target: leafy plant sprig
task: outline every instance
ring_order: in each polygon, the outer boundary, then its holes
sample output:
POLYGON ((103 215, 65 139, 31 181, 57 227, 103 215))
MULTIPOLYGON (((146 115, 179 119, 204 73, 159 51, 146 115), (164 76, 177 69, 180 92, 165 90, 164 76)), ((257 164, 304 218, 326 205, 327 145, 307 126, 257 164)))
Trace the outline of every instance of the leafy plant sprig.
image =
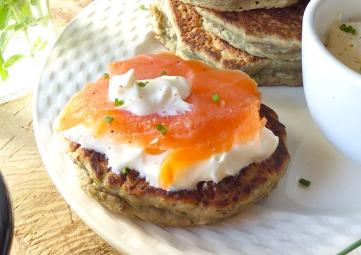
POLYGON ((0 76, 3 81, 7 79, 8 75, 8 68, 24 57, 26 57, 22 54, 15 54, 5 59, 4 57, 4 53, 12 36, 14 36, 15 32, 23 32, 28 43, 30 55, 33 56, 35 52, 46 47, 46 42, 42 41, 41 37, 37 38, 34 42, 30 41, 29 31, 28 31, 31 26, 42 24, 45 26, 51 18, 51 13, 49 9, 49 0, 45 1, 47 9, 45 14, 40 0, 0 0, 0 76))

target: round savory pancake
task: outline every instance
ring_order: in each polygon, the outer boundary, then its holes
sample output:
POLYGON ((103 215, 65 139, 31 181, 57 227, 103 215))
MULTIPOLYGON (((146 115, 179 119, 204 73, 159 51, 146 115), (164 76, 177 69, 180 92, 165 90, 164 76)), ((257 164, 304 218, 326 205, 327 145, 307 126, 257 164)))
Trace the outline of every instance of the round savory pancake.
POLYGON ((69 152, 74 162, 78 165, 81 182, 81 186, 84 191, 103 205, 115 213, 137 218, 162 225, 171 226, 183 226, 198 225, 214 223, 239 212, 249 207, 264 197, 275 187, 285 171, 289 161, 289 156, 286 145, 286 133, 285 126, 279 122, 277 114, 267 106, 261 105, 260 116, 267 119, 266 127, 272 131, 279 139, 278 147, 269 158, 261 162, 253 163, 242 169, 234 176, 228 176, 217 183, 210 181, 198 183, 195 189, 189 190, 168 191, 163 189, 151 186, 144 178, 140 177, 135 168, 124 174, 112 172, 108 165, 106 156, 93 150, 82 148, 79 144, 69 141, 69 152))

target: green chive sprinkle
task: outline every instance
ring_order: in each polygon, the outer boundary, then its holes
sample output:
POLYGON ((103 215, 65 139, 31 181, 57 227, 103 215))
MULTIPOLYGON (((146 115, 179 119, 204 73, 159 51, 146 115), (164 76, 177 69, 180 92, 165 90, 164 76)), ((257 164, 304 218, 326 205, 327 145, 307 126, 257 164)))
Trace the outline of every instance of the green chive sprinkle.
POLYGON ((107 79, 111 76, 107 73, 104 73, 103 76, 104 79, 107 79))
POLYGON ((219 103, 220 99, 220 96, 218 94, 214 94, 213 96, 212 94, 212 101, 215 103, 219 103))
POLYGON ((161 124, 157 124, 156 127, 159 132, 163 135, 164 135, 168 132, 167 128, 163 125, 161 124))
POLYGON ((305 187, 309 187, 311 185, 311 181, 308 180, 303 178, 300 178, 299 180, 299 184, 305 187))
POLYGON ((360 239, 343 250, 340 252, 336 254, 339 255, 344 255, 348 254, 352 251, 361 246, 361 239, 360 239))
POLYGON ((168 75, 167 74, 167 72, 163 70, 160 74, 162 76, 168 75))
POLYGON ((129 173, 130 169, 127 167, 125 167, 121 169, 121 174, 126 175, 129 173))
POLYGON ((143 82, 137 82, 137 85, 141 88, 145 87, 149 82, 147 81, 143 82))
POLYGON ((111 123, 113 121, 113 117, 108 115, 104 117, 104 119, 107 123, 111 123))
POLYGON ((340 27, 341 30, 347 33, 349 33, 355 35, 356 33, 356 29, 350 25, 342 24, 340 27))
POLYGON ((144 4, 141 4, 139 8, 144 11, 148 10, 147 9, 144 4))
POLYGON ((122 106, 124 104, 124 100, 121 100, 117 98, 116 97, 114 102, 115 106, 122 106))

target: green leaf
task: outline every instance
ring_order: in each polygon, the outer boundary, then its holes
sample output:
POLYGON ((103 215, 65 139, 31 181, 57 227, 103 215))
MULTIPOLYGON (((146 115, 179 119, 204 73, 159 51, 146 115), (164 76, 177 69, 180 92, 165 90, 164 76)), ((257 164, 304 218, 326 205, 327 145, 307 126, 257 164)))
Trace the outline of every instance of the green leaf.
POLYGON ((24 23, 28 25, 30 25, 34 23, 35 21, 36 23, 36 19, 32 17, 28 16, 27 15, 24 19, 24 23))
POLYGON ((5 49, 7 45, 9 38, 8 32, 4 31, 5 32, 1 32, 0 37, 0 52, 3 52, 5 49))
POLYGON ((8 4, 8 1, 6 0, 0 0, 0 7, 3 7, 8 4))
POLYGON ((33 15, 31 11, 31 6, 29 2, 24 0, 18 0, 18 5, 21 13, 23 17, 33 17, 33 15))
POLYGON ((50 16, 49 15, 46 15, 42 16, 38 18, 37 18, 35 22, 36 22, 37 25, 39 23, 43 23, 47 24, 49 22, 50 18, 50 16))
POLYGON ((32 6, 33 4, 34 6, 38 4, 39 0, 32 0, 30 1, 32 6))
POLYGON ((45 49, 48 43, 48 41, 44 41, 39 45, 38 50, 40 50, 41 51, 45 49))
POLYGON ((8 72, 4 67, 3 65, 0 65, 0 75, 3 81, 4 81, 6 80, 8 76, 8 72))
POLYGON ((0 65, 3 65, 4 63, 4 59, 2 54, 0 52, 0 65))
POLYGON ((13 24, 8 26, 4 29, 7 31, 9 31, 14 30, 15 26, 15 24, 13 24))
POLYGON ((0 75, 3 81, 5 81, 6 80, 8 76, 8 72, 5 67, 4 64, 4 60, 2 55, 0 52, 0 75))
POLYGON ((4 5, 0 7, 0 30, 2 30, 6 27, 9 20, 10 12, 9 6, 8 5, 4 5))
POLYGON ((38 37, 37 37, 33 44, 33 48, 36 49, 37 49, 42 42, 42 40, 40 36, 38 37))
POLYGON ((16 24, 15 24, 13 29, 16 31, 18 31, 18 30, 26 28, 26 23, 25 22, 21 22, 16 24))
POLYGON ((35 50, 39 50, 38 51, 44 50, 47 45, 48 42, 46 41, 42 41, 42 39, 40 36, 34 41, 33 45, 33 49, 35 50))
POLYGON ((20 54, 16 54, 12 56, 8 59, 7 60, 4 64, 4 67, 7 68, 8 68, 24 57, 25 56, 20 54))

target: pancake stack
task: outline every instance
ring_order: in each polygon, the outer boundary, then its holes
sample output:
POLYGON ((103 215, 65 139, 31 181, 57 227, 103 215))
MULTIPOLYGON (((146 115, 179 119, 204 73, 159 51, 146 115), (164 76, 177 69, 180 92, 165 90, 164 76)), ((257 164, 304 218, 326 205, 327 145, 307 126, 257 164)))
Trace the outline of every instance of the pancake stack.
POLYGON ((153 20, 153 27, 157 37, 168 49, 186 59, 199 59, 209 64, 219 68, 233 69, 245 71, 261 85, 268 86, 284 85, 289 86, 298 86, 302 85, 301 62, 301 45, 302 17, 309 0, 190 0, 155 0, 151 8, 153 20))

